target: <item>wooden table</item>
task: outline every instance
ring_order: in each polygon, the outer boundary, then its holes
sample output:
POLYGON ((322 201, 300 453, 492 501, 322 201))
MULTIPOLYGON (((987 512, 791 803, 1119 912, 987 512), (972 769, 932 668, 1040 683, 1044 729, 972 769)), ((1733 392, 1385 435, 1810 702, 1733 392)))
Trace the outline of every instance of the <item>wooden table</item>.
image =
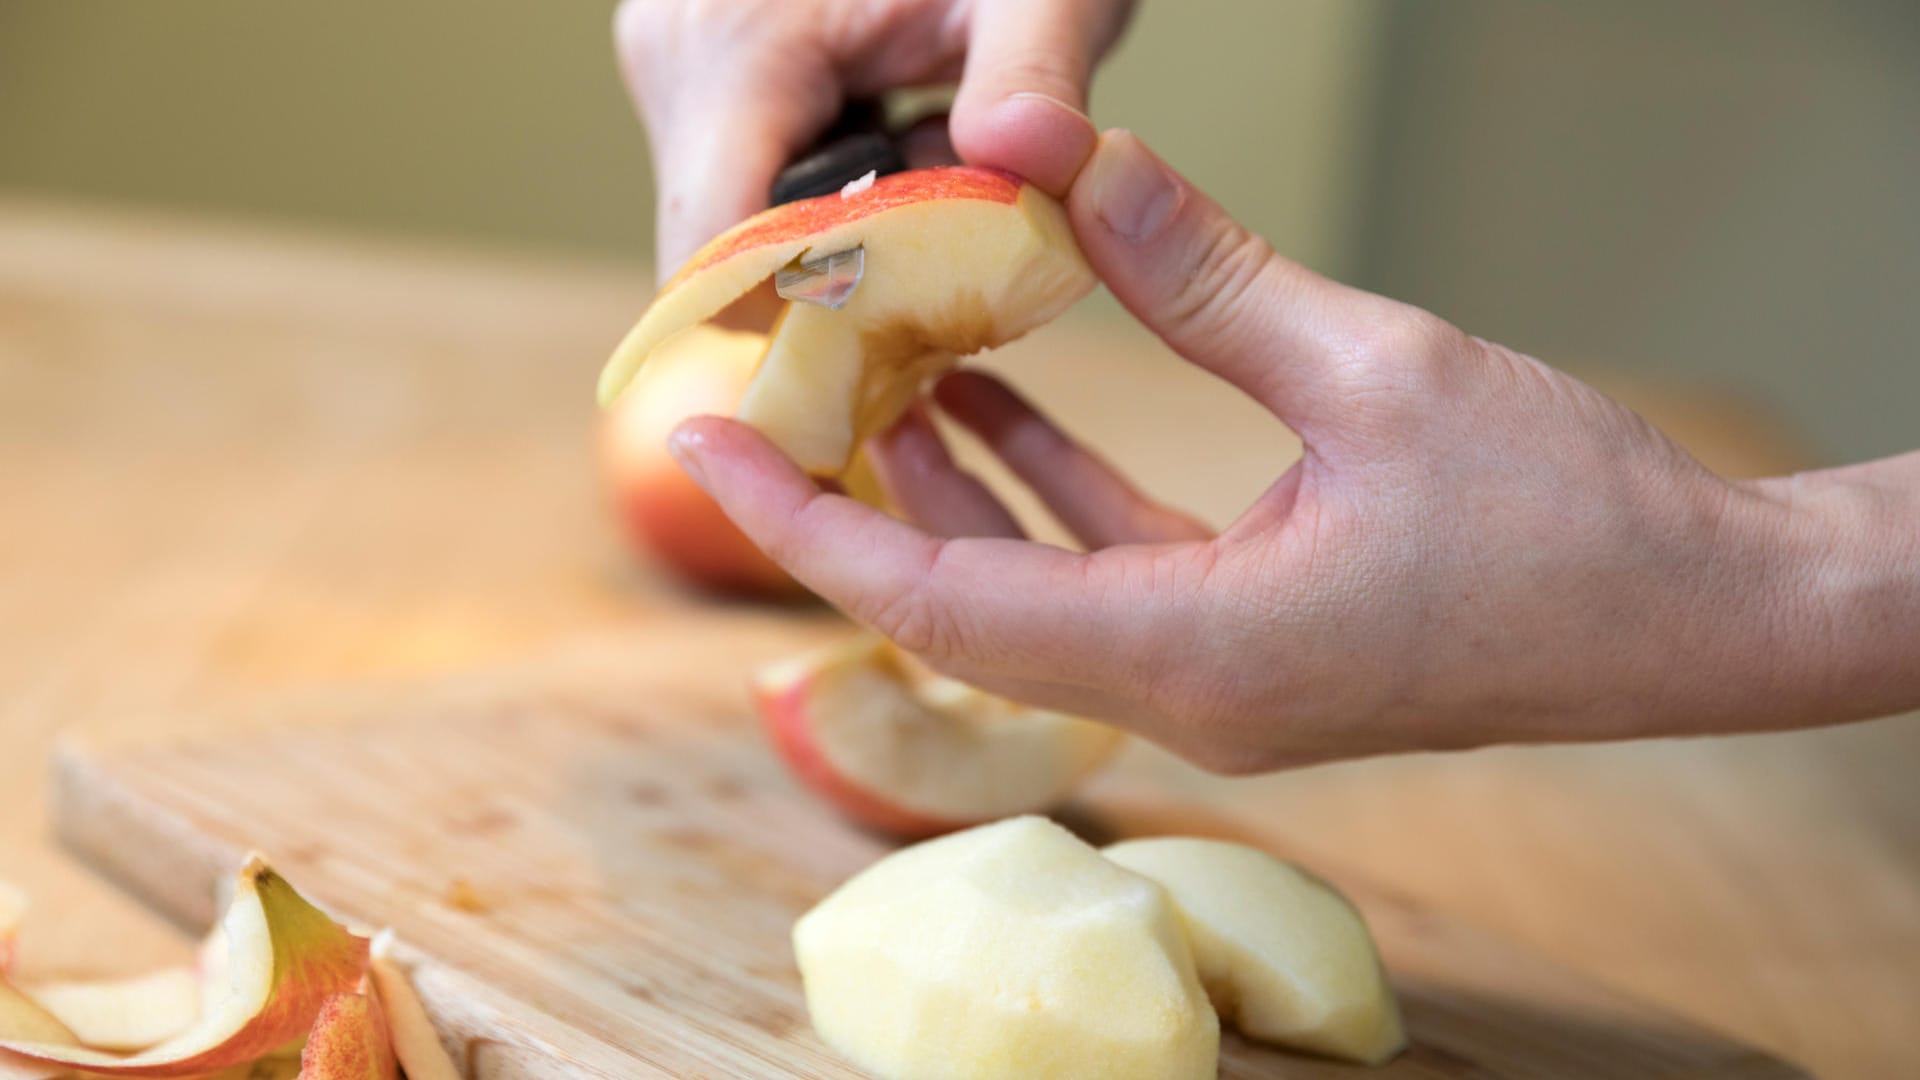
MULTIPOLYGON (((30 970, 117 971, 183 954, 181 938, 67 859, 44 838, 44 759, 63 733, 161 733, 194 725, 194 711, 313 681, 458 670, 702 604, 628 558, 605 521, 592 462, 592 374, 647 294, 646 271, 402 248, 19 203, 0 203, 0 870, 39 898, 22 962, 30 970)), ((1233 783, 1230 797, 1286 823, 1296 849, 1322 853, 1626 989, 1835 1076, 1882 1077, 1920 1073, 1911 1033, 1920 1000, 1920 727, 1897 720, 1801 735, 1394 759, 1233 783)), ((1094 315, 1076 317, 1004 359, 1026 386, 1165 496, 1223 520, 1296 452, 1285 432, 1121 323, 1094 315)), ((1791 466, 1798 454, 1775 428, 1718 396, 1611 378, 1606 384, 1723 471, 1758 473, 1791 466)))

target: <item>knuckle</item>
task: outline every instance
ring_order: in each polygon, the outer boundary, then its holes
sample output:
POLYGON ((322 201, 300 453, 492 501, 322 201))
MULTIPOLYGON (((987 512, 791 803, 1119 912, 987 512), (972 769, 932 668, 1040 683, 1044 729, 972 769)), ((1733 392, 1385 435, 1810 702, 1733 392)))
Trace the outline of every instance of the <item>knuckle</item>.
POLYGON ((1362 373, 1376 374, 1389 372, 1423 385, 1444 378, 1447 371, 1461 355, 1466 336, 1444 320, 1420 309, 1402 305, 1393 305, 1378 317, 1370 320, 1354 335, 1349 351, 1362 373))
POLYGON ((1082 91, 1069 58, 1059 51, 1035 46, 1026 46, 1005 51, 993 59, 994 77, 999 87, 1008 92, 1025 91, 1038 91, 1071 103, 1081 96, 1082 91))
POLYGON ((963 655, 963 637, 954 613, 936 600, 937 591, 930 585, 938 573, 945 547, 943 543, 935 551, 923 571, 878 599, 866 621, 905 651, 937 662, 963 655))
POLYGON ((1186 341, 1217 343, 1223 336, 1241 332, 1258 321, 1245 316, 1269 270, 1276 265, 1277 255, 1265 240, 1235 223, 1227 222, 1202 246, 1176 284, 1174 294, 1164 306, 1164 318, 1171 332, 1186 341))

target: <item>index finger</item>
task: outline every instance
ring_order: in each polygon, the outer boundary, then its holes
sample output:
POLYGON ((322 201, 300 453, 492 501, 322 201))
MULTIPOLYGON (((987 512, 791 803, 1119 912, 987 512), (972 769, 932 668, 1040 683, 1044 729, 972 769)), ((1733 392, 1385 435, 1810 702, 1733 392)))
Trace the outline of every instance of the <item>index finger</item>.
POLYGON ((1129 621, 1119 609, 1121 590, 1109 587, 1095 558, 1024 540, 997 538, 937 538, 850 498, 825 492, 759 433, 732 420, 704 417, 682 423, 669 444, 689 472, 749 537, 798 580, 836 606, 916 654, 1013 678, 1044 678, 1050 682, 1098 686, 1126 653, 1119 636, 1129 621))

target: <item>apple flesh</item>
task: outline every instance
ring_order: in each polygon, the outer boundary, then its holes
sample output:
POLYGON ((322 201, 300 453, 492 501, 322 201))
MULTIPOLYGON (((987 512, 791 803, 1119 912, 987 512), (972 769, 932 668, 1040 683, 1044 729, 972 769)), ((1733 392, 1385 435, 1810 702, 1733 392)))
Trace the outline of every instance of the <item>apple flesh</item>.
POLYGON ((680 268, 615 352, 601 375, 601 403, 611 403, 674 335, 715 315, 795 260, 864 247, 864 277, 850 299, 838 311, 802 302, 785 307, 737 413, 812 473, 832 476, 845 468, 858 443, 894 421, 927 377, 966 355, 1003 344, 1050 320, 1092 289, 1095 278, 1075 244, 1064 209, 1057 201, 1010 174, 988 169, 951 167, 908 171, 881 178, 863 191, 802 200, 765 211, 716 238, 680 268))
POLYGON ((225 937, 224 960, 207 971, 201 982, 200 1007, 193 1023, 173 1037, 129 1056, 85 1047, 75 1033, 16 989, 0 981, 0 1050, 56 1066, 122 1076, 190 1076, 216 1071, 260 1058, 307 1033, 324 1002, 333 995, 354 991, 366 971, 367 942, 346 931, 313 906, 257 856, 249 859, 237 876, 220 928, 225 937))
POLYGON ((1068 715, 1023 707, 925 671, 883 637, 867 634, 773 665, 755 674, 751 689, 763 722, 779 752, 800 780, 857 823, 892 835, 921 838, 1004 817, 1048 809, 1067 798, 1080 781, 1110 758, 1124 738, 1116 729, 1068 715))
POLYGON ((201 994, 200 975, 191 967, 176 967, 127 978, 85 981, 46 982, 23 985, 22 990, 70 1031, 76 1042, 93 1049, 136 1052, 172 1039, 191 1027, 198 1015, 201 994))
POLYGON ((800 587, 732 523, 718 506, 682 471, 667 450, 668 436, 681 421, 698 415, 735 413, 767 347, 767 335, 703 325, 682 330, 661 344, 628 392, 606 412, 601 427, 600 458, 620 522, 635 545, 698 586, 735 594, 780 597, 797 594, 800 587))
POLYGON ((1200 977, 1222 1017, 1251 1039, 1364 1064, 1383 1063, 1406 1046, 1399 1010, 1363 918, 1334 887, 1257 849, 1229 842, 1187 838, 1159 838, 1121 842, 1103 850, 1109 860, 1160 884, 1171 895, 1185 922, 1200 977))
POLYGON ((1218 1022, 1198 982, 1183 930, 1164 889, 1120 867, 1059 826, 1039 817, 1020 817, 937 839, 894 853, 846 882, 798 921, 792 936, 810 1016, 821 1039, 855 1064, 886 1080, 1002 1080, 1067 1076, 1125 1080, 1214 1080, 1218 1057, 1218 1022))

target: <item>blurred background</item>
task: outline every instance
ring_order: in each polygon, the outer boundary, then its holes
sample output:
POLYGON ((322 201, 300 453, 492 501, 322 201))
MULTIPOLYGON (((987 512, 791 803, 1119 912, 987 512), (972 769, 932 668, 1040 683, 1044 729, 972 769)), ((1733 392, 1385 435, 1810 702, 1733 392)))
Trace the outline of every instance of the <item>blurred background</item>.
MULTIPOLYGON (((1785 417, 1819 460, 1851 460, 1914 447, 1920 367, 1920 6, 1904 0, 1707 0, 1548 5, 1509 0, 1144 1, 1132 32, 1096 86, 1095 119, 1133 128, 1284 251, 1328 272, 1431 308, 1471 330, 1556 362, 1709 383, 1785 417)), ((651 193, 644 142, 610 59, 608 3, 445 0, 276 5, 234 0, 125 4, 91 0, 10 0, 0 7, 0 196, 107 203, 569 256, 640 262, 650 253, 651 193)))

